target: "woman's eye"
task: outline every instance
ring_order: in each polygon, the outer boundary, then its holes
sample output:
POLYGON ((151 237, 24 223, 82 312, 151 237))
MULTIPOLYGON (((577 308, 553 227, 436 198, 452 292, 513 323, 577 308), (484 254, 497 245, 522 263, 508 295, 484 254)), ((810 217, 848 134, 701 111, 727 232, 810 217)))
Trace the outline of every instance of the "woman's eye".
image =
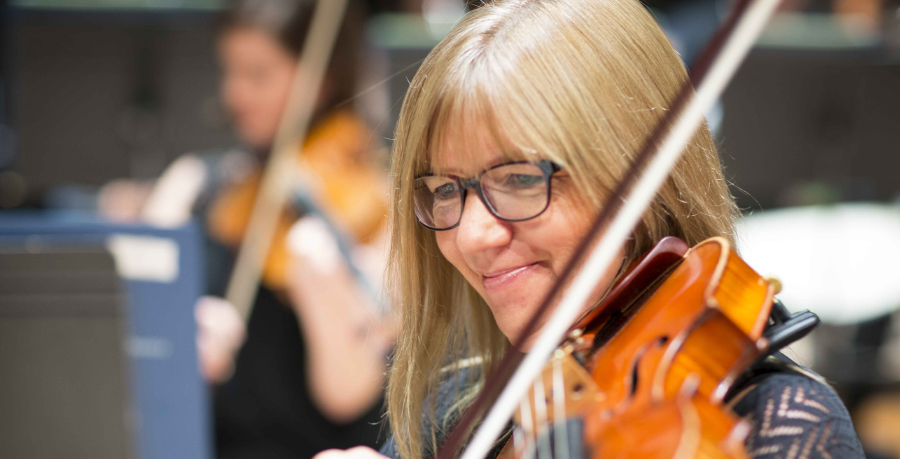
POLYGON ((544 179, 543 176, 527 174, 509 174, 505 181, 505 185, 511 188, 520 189, 526 189, 541 185, 544 179))
POLYGON ((447 183, 436 187, 433 191, 435 201, 436 200, 446 200, 455 198, 457 194, 458 189, 455 183, 447 183))

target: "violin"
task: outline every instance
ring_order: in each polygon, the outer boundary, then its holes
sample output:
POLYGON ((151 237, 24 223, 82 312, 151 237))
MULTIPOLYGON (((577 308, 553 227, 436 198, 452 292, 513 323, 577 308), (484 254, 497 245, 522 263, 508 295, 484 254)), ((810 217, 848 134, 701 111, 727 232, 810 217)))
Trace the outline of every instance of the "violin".
MULTIPOLYGON (((359 271, 353 264, 351 247, 357 242, 370 241, 383 226, 387 206, 383 171, 373 162, 368 161, 368 139, 372 136, 363 122, 349 112, 339 111, 325 117, 311 132, 301 147, 298 143, 288 150, 296 159, 294 169, 299 176, 290 189, 283 191, 289 202, 276 212, 265 216, 276 224, 268 252, 257 267, 266 286, 278 289, 285 288, 290 255, 286 241, 289 230, 300 216, 315 215, 324 221, 333 238, 337 240, 345 262, 355 274, 359 271)), ((237 246, 246 238, 255 207, 254 201, 261 191, 262 173, 255 173, 241 182, 223 190, 214 201, 208 216, 210 230, 216 239, 233 247, 237 246)))
MULTIPOLYGON (((354 123, 339 119, 327 132, 310 130, 320 92, 339 31, 347 9, 348 0, 320 0, 316 4, 287 103, 273 143, 271 156, 259 179, 249 185, 252 189, 244 201, 251 202, 249 216, 240 227, 240 245, 225 297, 245 320, 249 319, 258 286, 267 268, 267 257, 273 248, 273 240, 283 241, 289 225, 283 215, 289 201, 297 196, 298 183, 304 179, 319 184, 314 193, 300 192, 320 199, 328 206, 319 206, 330 212, 334 220, 342 223, 359 238, 368 238, 380 227, 383 219, 383 204, 371 190, 380 188, 376 172, 357 158, 334 152, 353 138, 354 123), (298 149, 297 139, 308 139, 298 149), (370 212, 359 212, 363 206, 370 212)), ((284 248, 274 247, 281 256, 274 263, 276 272, 283 272, 287 256, 284 248)), ((302 199, 305 208, 309 208, 310 199, 302 199)), ((342 151, 355 151, 345 145, 342 151)), ((336 239, 341 240, 341 234, 335 234, 336 239)))
POLYGON ((788 316, 774 297, 778 285, 754 272, 732 249, 724 238, 711 238, 691 248, 678 238, 668 237, 630 268, 602 302, 572 327, 514 417, 520 427, 501 454, 502 458, 543 457, 622 457, 687 458, 699 457, 748 458, 743 446, 750 429, 749 424, 732 414, 725 403, 737 379, 751 364, 809 333, 818 323, 818 317, 807 311, 788 316))

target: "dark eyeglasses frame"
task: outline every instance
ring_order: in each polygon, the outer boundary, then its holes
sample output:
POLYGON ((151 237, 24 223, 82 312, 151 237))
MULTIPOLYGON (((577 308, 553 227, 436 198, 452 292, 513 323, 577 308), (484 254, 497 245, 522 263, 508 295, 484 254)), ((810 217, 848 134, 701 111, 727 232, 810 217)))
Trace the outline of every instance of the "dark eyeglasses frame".
MULTIPOLYGON (((509 222, 518 222, 530 220, 539 216, 549 207, 552 180, 551 176, 563 168, 550 160, 541 160, 539 161, 515 161, 499 164, 486 169, 473 177, 466 179, 453 175, 442 176, 455 180, 460 187, 462 200, 459 218, 453 226, 439 229, 430 226, 424 223, 414 205, 414 213, 419 224, 428 229, 435 231, 446 231, 455 228, 460 224, 464 210, 468 190, 473 189, 479 198, 491 214, 499 220, 509 222), (480 181, 483 175, 494 169, 515 164, 532 164, 536 166, 542 171, 546 185, 546 202, 543 208, 533 216, 519 219, 510 219, 500 216, 484 195, 480 181)), ((417 175, 414 180, 421 178, 438 176, 434 174, 417 175)))

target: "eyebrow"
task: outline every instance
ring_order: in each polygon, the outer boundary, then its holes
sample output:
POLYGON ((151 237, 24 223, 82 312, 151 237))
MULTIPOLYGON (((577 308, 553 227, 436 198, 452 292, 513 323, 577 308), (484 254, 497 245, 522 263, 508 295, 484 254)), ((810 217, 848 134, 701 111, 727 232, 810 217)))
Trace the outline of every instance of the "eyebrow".
POLYGON ((430 167, 428 172, 420 175, 437 175, 444 176, 467 177, 472 177, 480 173, 497 166, 505 164, 526 161, 531 162, 531 160, 524 157, 517 159, 511 156, 505 155, 499 157, 494 160, 487 163, 487 165, 476 170, 475 174, 468 174, 464 175, 459 173, 459 171, 454 168, 446 168, 439 174, 436 172, 434 167, 430 167))

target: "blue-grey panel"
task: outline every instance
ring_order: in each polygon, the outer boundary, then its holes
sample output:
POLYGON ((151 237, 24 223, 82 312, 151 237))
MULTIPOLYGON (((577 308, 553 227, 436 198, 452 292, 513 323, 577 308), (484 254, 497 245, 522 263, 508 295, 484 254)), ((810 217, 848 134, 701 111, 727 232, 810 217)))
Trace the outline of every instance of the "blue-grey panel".
POLYGON ((178 276, 171 283, 142 280, 125 280, 130 328, 130 334, 125 345, 132 362, 131 377, 136 437, 134 441, 139 459, 209 459, 212 455, 211 414, 207 387, 199 373, 195 341, 196 325, 193 314, 193 306, 202 292, 203 281, 201 232, 196 224, 173 229, 163 229, 140 225, 127 225, 104 222, 88 215, 71 213, 13 212, 0 212, 0 243, 39 244, 43 242, 54 245, 84 242, 101 242, 116 234, 162 238, 174 242, 178 248, 178 276))

